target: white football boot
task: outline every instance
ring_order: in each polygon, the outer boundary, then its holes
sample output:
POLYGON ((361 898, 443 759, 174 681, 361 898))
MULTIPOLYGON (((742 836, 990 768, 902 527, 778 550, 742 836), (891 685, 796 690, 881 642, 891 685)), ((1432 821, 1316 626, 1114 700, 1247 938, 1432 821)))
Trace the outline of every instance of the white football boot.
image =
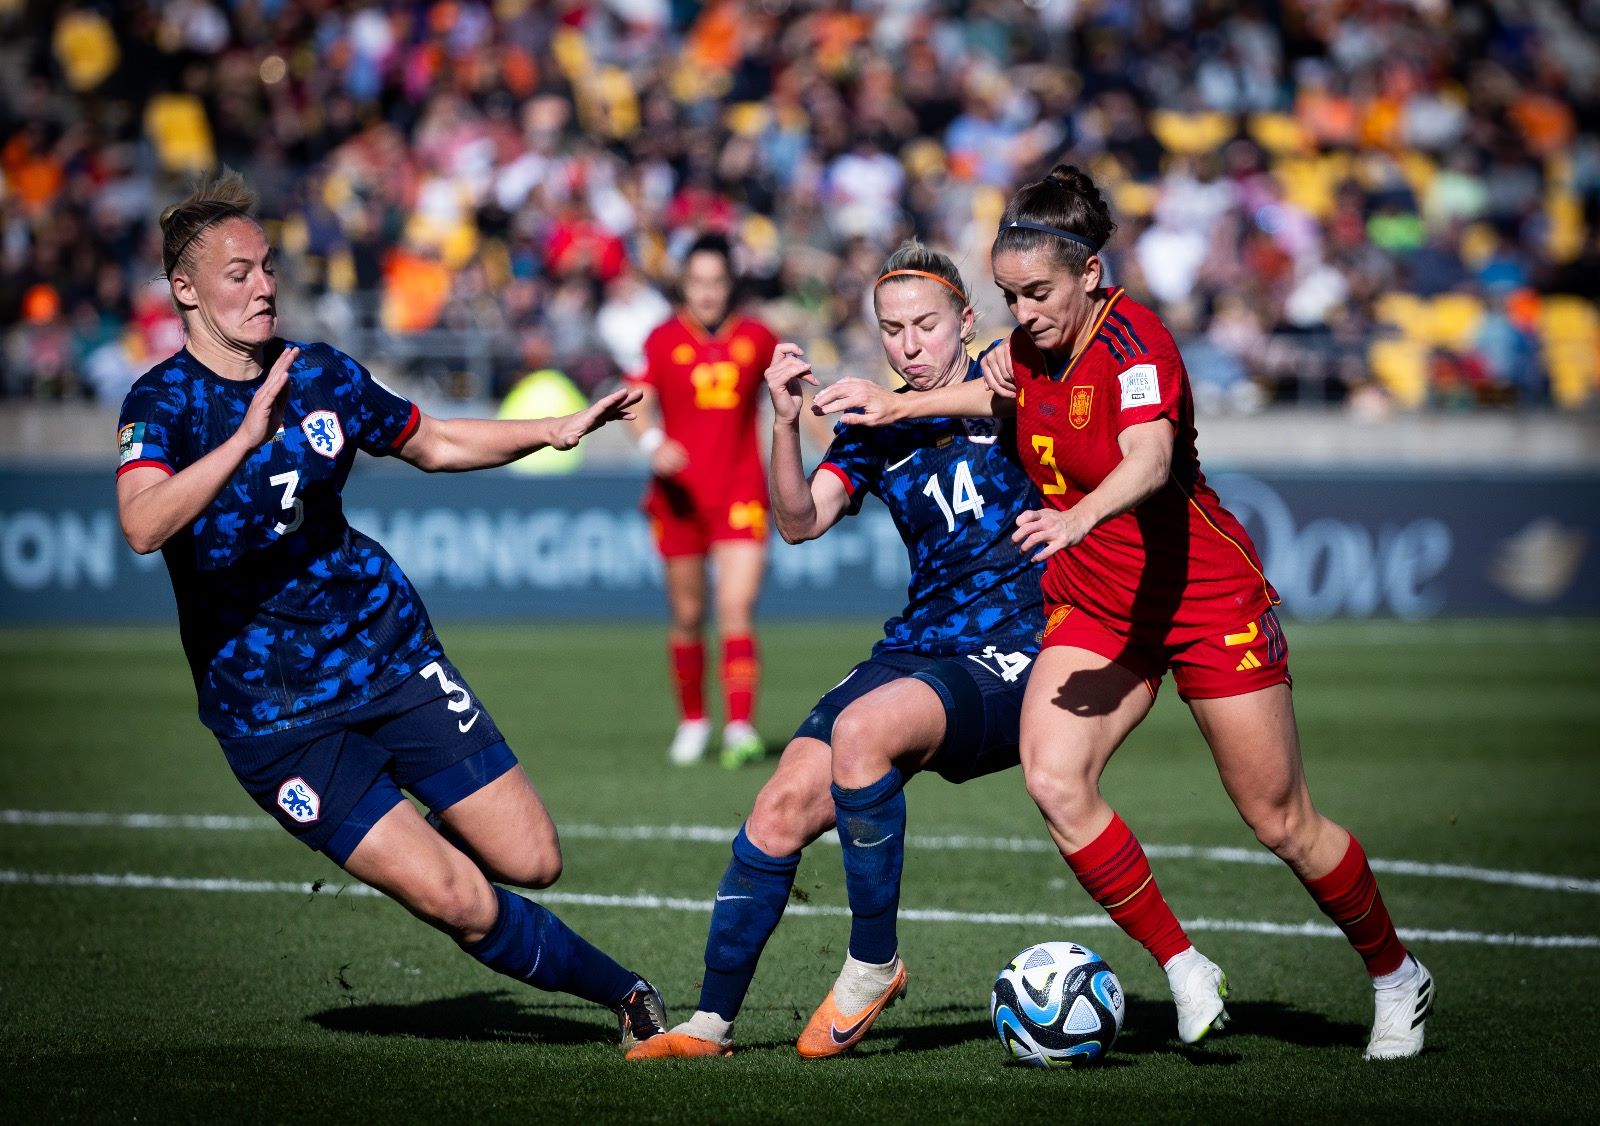
POLYGON ((1177 1009, 1179 1039, 1185 1044, 1199 1043, 1211 1030, 1221 1030, 1229 1019, 1223 1001, 1228 994, 1227 979, 1221 968, 1192 947, 1168 961, 1164 967, 1177 1009))
POLYGON ((712 726, 706 718, 694 720, 685 720, 679 724, 669 750, 669 760, 676 765, 691 765, 702 760, 707 750, 712 726))
POLYGON ((1425 1022, 1432 1010, 1435 992, 1431 974, 1409 953, 1401 968, 1394 973, 1374 980, 1375 1016, 1371 1037, 1363 1056, 1368 1060, 1382 1060, 1408 1058, 1417 1055, 1423 1048, 1425 1022))

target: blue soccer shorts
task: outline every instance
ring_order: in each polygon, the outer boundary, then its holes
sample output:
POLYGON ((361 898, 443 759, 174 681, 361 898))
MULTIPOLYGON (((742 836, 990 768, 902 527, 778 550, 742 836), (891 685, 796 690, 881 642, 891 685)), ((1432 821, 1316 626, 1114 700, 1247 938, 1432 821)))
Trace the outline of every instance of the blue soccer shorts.
POLYGON ((824 695, 796 731, 794 738, 814 738, 831 745, 832 726, 840 713, 850 704, 879 687, 909 676, 928 684, 945 704, 946 729, 942 744, 924 768, 956 784, 1016 766, 1019 762, 1020 718, 1023 700, 1035 653, 1004 653, 988 648, 957 658, 938 658, 903 652, 882 652, 860 663, 834 688, 824 695))
POLYGON ((516 760, 496 725, 450 660, 440 657, 385 694, 345 713, 279 732, 219 740, 232 770, 250 796, 296 838, 342 865, 374 824, 410 792, 435 812, 449 807, 516 767, 516 760))

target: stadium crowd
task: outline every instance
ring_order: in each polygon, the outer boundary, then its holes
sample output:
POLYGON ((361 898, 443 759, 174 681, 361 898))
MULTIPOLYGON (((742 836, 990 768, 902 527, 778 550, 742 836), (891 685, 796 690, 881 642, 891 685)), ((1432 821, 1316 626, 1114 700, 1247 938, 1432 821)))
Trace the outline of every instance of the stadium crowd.
POLYGON ((328 331, 444 396, 498 397, 526 370, 558 366, 589 390, 638 365, 643 336, 661 319, 676 258, 701 231, 732 234, 749 298, 824 371, 883 372, 867 299, 878 261, 910 232, 950 251, 975 283, 985 339, 1007 331, 1008 317, 987 277, 989 241, 1011 186, 1069 158, 1108 186, 1121 227, 1108 252, 1113 277, 1178 331, 1201 404, 1246 409, 1265 401, 1340 402, 1367 409, 1593 402, 1600 352, 1600 4, 1501 0, 1156 0, 1140 4, 1067 0, 466 0, 385 4, 306 0, 183 0, 43 5, 0 1, 0 395, 119 400, 134 377, 182 343, 160 270, 158 211, 197 172, 225 162, 259 189, 268 230, 293 253, 281 296, 292 332, 328 331))

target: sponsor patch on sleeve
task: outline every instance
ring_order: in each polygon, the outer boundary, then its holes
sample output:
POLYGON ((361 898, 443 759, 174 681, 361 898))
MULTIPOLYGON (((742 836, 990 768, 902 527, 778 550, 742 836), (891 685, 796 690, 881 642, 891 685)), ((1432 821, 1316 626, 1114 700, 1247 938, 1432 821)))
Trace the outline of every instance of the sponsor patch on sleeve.
POLYGON ((146 424, 141 421, 124 425, 119 432, 119 467, 139 459, 142 455, 146 424))
POLYGON ((1146 363, 1135 365, 1118 375, 1121 391, 1121 409, 1125 410, 1133 408, 1158 404, 1161 400, 1157 370, 1154 364, 1146 363))

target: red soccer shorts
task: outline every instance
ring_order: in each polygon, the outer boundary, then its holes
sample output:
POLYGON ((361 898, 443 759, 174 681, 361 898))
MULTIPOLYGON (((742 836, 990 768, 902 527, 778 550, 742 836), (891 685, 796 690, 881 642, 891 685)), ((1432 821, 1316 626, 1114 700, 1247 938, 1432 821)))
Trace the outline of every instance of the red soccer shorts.
POLYGON ((1042 647, 1063 646, 1078 648, 1098 654, 1143 678, 1154 696, 1165 672, 1170 668, 1181 699, 1208 699, 1243 695, 1279 684, 1292 684, 1287 662, 1288 644, 1273 608, 1235 630, 1177 644, 1158 636, 1148 638, 1122 635, 1071 606, 1047 603, 1048 616, 1042 647))
POLYGON ((741 499, 713 502, 703 501, 684 490, 654 483, 644 505, 658 549, 664 558, 705 555, 712 543, 742 540, 765 542, 768 530, 768 510, 765 496, 753 491, 741 499))

